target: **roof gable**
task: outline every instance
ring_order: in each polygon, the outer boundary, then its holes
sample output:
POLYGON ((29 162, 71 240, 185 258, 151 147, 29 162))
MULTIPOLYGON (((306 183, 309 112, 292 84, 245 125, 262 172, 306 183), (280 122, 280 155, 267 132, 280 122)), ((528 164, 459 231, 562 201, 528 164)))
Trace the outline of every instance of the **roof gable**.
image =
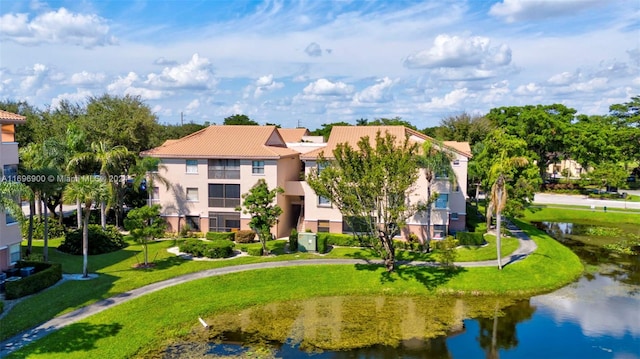
POLYGON ((287 148, 285 143, 275 126, 213 125, 177 140, 169 140, 159 147, 140 153, 144 156, 168 158, 257 158, 273 159, 296 155, 297 152, 287 148))
POLYGON ((2 110, 0 110, 0 122, 7 123, 22 123, 26 121, 26 117, 18 114, 2 110))

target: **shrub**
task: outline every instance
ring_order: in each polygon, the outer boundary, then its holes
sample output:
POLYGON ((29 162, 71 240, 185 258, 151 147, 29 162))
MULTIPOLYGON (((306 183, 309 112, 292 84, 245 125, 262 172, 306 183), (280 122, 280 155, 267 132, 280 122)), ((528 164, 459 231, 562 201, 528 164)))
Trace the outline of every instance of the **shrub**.
MULTIPOLYGON (((65 227, 59 223, 57 219, 53 217, 48 217, 48 230, 49 238, 53 238, 60 237, 64 236, 65 232, 65 227)), ((43 218, 39 217, 33 217, 33 238, 38 239, 44 239, 44 222, 43 218)), ((27 239, 28 235, 29 222, 27 218, 21 225, 21 229, 23 237, 27 239)))
POLYGON ((235 239, 236 243, 250 243, 254 242, 254 241, 256 234, 254 231, 250 230, 240 230, 236 232, 235 233, 235 239))
POLYGON ((359 239, 353 235, 348 234, 328 233, 317 233, 318 241, 322 238, 326 239, 328 245, 344 246, 349 247, 358 247, 362 246, 359 239))
POLYGON ((296 229, 295 228, 291 230, 291 233, 289 237, 289 250, 290 252, 294 252, 298 250, 298 233, 296 229))
POLYGON ((188 253, 196 257, 221 258, 230 257, 233 253, 234 243, 227 240, 214 240, 209 242, 197 239, 187 239, 179 245, 180 252, 188 253))
POLYGON ((262 256, 263 254, 263 249, 260 245, 260 247, 251 247, 247 248, 247 253, 252 256, 262 256))
POLYGON ((34 267, 34 274, 19 280, 20 281, 5 282, 5 299, 15 299, 38 292, 53 285, 62 279, 62 266, 58 263, 51 263, 24 261, 17 262, 16 268, 30 267, 34 267))
POLYGON ((207 232, 206 235, 206 239, 209 240, 224 240, 233 241, 235 238, 235 233, 233 232, 207 232))
POLYGON ((4 301, 2 300, 0 300, 0 314, 3 313, 4 309, 4 301))
POLYGON ((453 267, 457 254, 456 248, 459 242, 452 236, 447 236, 445 239, 440 241, 440 262, 447 267, 453 267))
POLYGON ((328 236, 322 236, 318 235, 317 238, 317 249, 318 253, 326 253, 328 248, 328 240, 327 242, 328 236))
POLYGON ((485 244, 484 238, 482 233, 476 232, 456 232, 456 238, 460 245, 466 245, 479 246, 485 244))
MULTIPOLYGON (((88 254, 93 255, 107 253, 116 251, 126 247, 127 243, 123 240, 123 236, 114 225, 108 225, 104 231, 100 225, 89 224, 88 229, 89 239, 88 254)), ((82 254, 82 229, 77 229, 66 233, 64 241, 58 248, 61 251, 69 254, 78 255, 82 254)))

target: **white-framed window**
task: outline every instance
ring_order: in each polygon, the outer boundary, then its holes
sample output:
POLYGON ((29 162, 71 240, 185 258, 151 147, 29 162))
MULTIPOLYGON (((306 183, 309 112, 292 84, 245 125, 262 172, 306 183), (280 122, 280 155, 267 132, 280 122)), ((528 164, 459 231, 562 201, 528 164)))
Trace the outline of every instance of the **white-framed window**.
POLYGON ((318 206, 325 207, 329 207, 331 206, 331 202, 330 202, 329 198, 324 197, 322 196, 318 196, 318 206))
POLYGON ((445 225, 434 225, 434 238, 437 239, 441 239, 445 237, 446 227, 445 225))
POLYGON ((191 174, 197 174, 198 172, 198 160, 186 160, 186 173, 191 174))
POLYGON ((194 202, 195 202, 199 201, 199 197, 198 188, 189 188, 189 186, 186 190, 186 197, 187 201, 194 202))
POLYGON ((450 215, 450 220, 452 220, 457 221, 459 218, 459 216, 457 212, 452 212, 450 215))
POLYGON ((10 262, 11 264, 15 264, 17 262, 21 259, 21 246, 18 242, 18 244, 14 244, 10 246, 10 262))
POLYGON ((439 194, 438 197, 435 202, 435 208, 440 209, 444 209, 448 208, 448 201, 449 195, 447 194, 439 194))
POLYGON ((264 168, 265 164, 264 161, 252 161, 252 174, 264 174, 264 168))

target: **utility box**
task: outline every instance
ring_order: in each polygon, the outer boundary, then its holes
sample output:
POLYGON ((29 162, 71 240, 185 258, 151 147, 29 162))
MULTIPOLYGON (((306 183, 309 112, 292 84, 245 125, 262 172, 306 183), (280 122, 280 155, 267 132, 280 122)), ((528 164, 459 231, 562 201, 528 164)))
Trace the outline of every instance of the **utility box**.
POLYGON ((303 252, 317 252, 317 234, 309 232, 302 232, 298 234, 298 251, 303 252))

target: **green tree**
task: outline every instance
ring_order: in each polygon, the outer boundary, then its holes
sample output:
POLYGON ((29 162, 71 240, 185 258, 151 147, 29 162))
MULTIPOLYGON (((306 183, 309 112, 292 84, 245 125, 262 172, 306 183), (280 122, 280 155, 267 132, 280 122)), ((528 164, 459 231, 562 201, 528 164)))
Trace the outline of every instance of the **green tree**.
POLYGON ((235 114, 233 115, 225 118, 223 122, 224 125, 259 125, 259 123, 253 120, 252 120, 247 116, 243 114, 235 114))
POLYGON ((427 226, 427 239, 425 245, 425 251, 430 252, 431 236, 431 223, 432 205, 437 199, 439 194, 433 190, 434 185, 438 177, 447 178, 451 185, 455 180, 455 174, 451 162, 453 159, 452 153, 446 151, 441 143, 434 143, 430 141, 425 141, 422 146, 422 151, 417 158, 418 166, 423 170, 425 178, 427 182, 427 191, 426 202, 421 205, 426 212, 427 226))
POLYGON ((615 123, 613 118, 609 116, 590 116, 580 115, 571 127, 570 133, 571 143, 569 147, 570 157, 576 161, 585 169, 587 169, 600 163, 612 161, 616 162, 622 160, 622 155, 619 140, 621 134, 615 123))
POLYGON ((619 187, 626 183, 626 180, 628 176, 628 172, 623 167, 617 163, 609 162, 604 162, 597 165, 588 175, 595 184, 601 189, 606 189, 609 187, 619 187))
POLYGON ((94 203, 99 203, 108 199, 108 191, 107 184, 100 178, 93 176, 88 175, 78 177, 76 181, 70 182, 65 188, 63 197, 67 203, 75 203, 79 201, 84 204, 83 223, 82 227, 83 243, 83 277, 87 279, 88 275, 88 223, 92 207, 94 203))
POLYGON ((616 123, 619 130, 619 135, 617 138, 621 153, 625 161, 631 161, 640 162, 640 96, 633 96, 630 101, 622 104, 615 104, 610 106, 610 111, 609 115, 617 120, 616 123))
POLYGON ((465 112, 444 118, 440 122, 440 126, 435 129, 435 137, 442 140, 465 142, 468 142, 472 148, 476 143, 481 142, 492 129, 491 122, 484 116, 471 115, 465 112))
POLYGON ((348 143, 339 144, 333 152, 333 158, 327 160, 322 153, 318 159, 318 170, 312 171, 307 178, 307 182, 317 195, 329 199, 340 211, 344 218, 357 218, 362 221, 363 226, 378 253, 384 260, 387 271, 393 271, 395 267, 395 252, 393 239, 405 225, 406 219, 417 211, 416 207, 408 204, 407 195, 414 185, 418 177, 417 155, 419 146, 407 138, 397 141, 395 136, 378 132, 373 145, 368 136, 361 138, 357 144, 357 149, 352 148, 348 143))
POLYGON ((152 206, 145 206, 133 209, 128 213, 124 223, 125 228, 129 231, 131 235, 137 242, 142 244, 144 252, 144 267, 149 267, 148 256, 148 242, 163 236, 166 228, 166 223, 160 216, 160 205, 154 205, 152 206))
POLYGON ((350 126, 352 125, 346 122, 334 122, 336 123, 323 124, 322 123, 321 128, 310 131, 310 134, 314 136, 323 136, 325 141, 328 139, 332 129, 335 126, 350 126))
POLYGON ((12 217, 16 219, 20 222, 24 222, 24 215, 21 207, 18 203, 23 195, 28 194, 29 190, 23 183, 11 181, 0 181, 0 211, 8 213, 12 217))
POLYGON ((402 119, 401 117, 396 117, 392 118, 378 118, 374 120, 367 123, 368 126, 403 126, 417 131, 417 129, 414 125, 407 121, 402 119))
POLYGON ((535 155, 534 159, 538 167, 540 177, 544 177, 548 165, 554 162, 560 156, 568 151, 568 143, 570 143, 569 129, 577 111, 560 104, 542 105, 518 107, 508 107, 494 108, 486 115, 493 127, 502 129, 508 134, 524 140, 529 148, 535 155))
POLYGON ((238 211, 242 210, 243 214, 251 214, 251 219, 249 223, 250 227, 257 233, 263 249, 263 254, 267 256, 268 252, 266 246, 266 241, 271 239, 271 228, 276 224, 278 217, 282 214, 282 210, 280 206, 274 203, 276 196, 284 191, 279 187, 269 190, 267 183, 264 179, 259 179, 257 183, 251 188, 249 192, 242 195, 243 201, 242 208, 237 208, 238 211))

